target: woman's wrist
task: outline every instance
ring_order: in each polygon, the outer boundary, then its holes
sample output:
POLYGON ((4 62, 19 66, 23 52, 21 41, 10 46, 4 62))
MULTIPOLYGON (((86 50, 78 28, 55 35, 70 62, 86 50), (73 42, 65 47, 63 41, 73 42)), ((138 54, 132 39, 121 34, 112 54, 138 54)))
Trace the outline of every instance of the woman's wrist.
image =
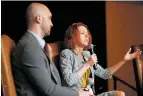
POLYGON ((124 59, 120 61, 124 62, 122 63, 125 63, 130 60, 126 60, 124 59))
POLYGON ((83 65, 87 68, 90 68, 91 65, 87 62, 88 63, 86 63, 83 65))

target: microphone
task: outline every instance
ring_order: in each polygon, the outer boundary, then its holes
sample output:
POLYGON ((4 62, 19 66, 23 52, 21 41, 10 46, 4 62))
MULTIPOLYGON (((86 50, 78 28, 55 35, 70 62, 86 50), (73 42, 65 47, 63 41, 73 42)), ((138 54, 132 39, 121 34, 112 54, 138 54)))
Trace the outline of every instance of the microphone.
POLYGON ((91 85, 94 84, 94 79, 93 78, 89 78, 88 81, 86 88, 83 90, 88 91, 91 93, 90 96, 94 96, 93 92, 91 88, 91 85))
POLYGON ((94 54, 94 50, 93 50, 95 45, 91 44, 88 46, 88 49, 91 55, 94 54))
MULTIPOLYGON (((94 54, 94 49, 93 51, 94 47, 95 46, 97 45, 90 44, 88 47, 88 49, 91 55, 94 54)), ((96 64, 97 65, 93 65, 94 70, 97 70, 96 66, 98 65, 96 64)))

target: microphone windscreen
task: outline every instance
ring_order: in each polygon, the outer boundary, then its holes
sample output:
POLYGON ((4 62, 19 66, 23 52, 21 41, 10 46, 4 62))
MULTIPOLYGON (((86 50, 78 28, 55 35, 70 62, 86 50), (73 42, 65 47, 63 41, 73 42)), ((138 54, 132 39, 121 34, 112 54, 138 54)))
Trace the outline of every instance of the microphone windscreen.
POLYGON ((92 48, 96 45, 91 44, 89 46, 88 44, 88 49, 94 49, 92 48))

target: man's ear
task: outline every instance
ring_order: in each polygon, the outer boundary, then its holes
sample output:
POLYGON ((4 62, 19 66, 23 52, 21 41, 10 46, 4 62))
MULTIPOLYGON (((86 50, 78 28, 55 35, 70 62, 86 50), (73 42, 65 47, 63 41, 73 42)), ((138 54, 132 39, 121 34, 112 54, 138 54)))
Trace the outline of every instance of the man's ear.
POLYGON ((41 23, 42 22, 42 18, 39 14, 37 17, 36 15, 36 19, 35 17, 37 23, 41 23))

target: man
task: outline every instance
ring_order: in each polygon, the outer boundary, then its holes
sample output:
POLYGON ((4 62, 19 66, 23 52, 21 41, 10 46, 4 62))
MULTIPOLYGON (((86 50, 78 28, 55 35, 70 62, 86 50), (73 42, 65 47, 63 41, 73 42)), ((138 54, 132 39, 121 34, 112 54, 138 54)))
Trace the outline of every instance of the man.
POLYGON ((75 91, 71 89, 64 87, 61 86, 61 80, 59 76, 59 74, 54 64, 51 64, 51 62, 44 52, 45 41, 43 39, 44 36, 49 36, 50 34, 51 28, 53 25, 51 20, 52 16, 52 15, 49 9, 45 5, 38 3, 31 3, 28 7, 26 13, 27 24, 28 30, 18 43, 16 47, 12 53, 12 64, 14 79, 16 87, 17 95, 20 96, 89 96, 90 93, 81 90, 75 91))

